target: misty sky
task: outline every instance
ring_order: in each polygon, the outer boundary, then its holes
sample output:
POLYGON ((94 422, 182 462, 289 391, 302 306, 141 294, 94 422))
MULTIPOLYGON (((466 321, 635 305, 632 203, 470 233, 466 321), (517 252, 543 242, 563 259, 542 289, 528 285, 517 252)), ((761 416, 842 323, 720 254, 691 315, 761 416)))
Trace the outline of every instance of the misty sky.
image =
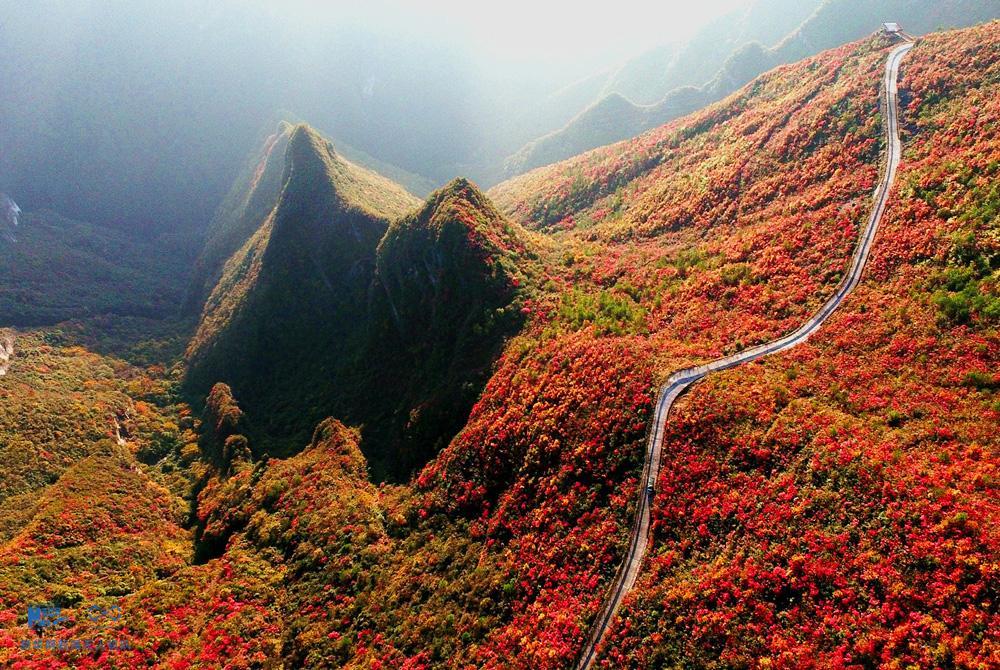
MULTIPOLYGON (((377 27, 419 39, 452 41, 456 46, 468 48, 482 58, 504 61, 537 61, 542 58, 553 64, 575 63, 585 68, 635 54, 649 47, 682 39, 711 19, 739 6, 748 4, 750 0, 701 0, 697 2, 669 0, 558 1, 548 0, 509 0, 491 3, 466 0, 369 0, 365 2, 323 2, 316 0, 295 0, 290 3, 279 3, 283 12, 295 12, 308 21, 316 21, 319 16, 334 22, 357 22, 369 28, 377 27)), ((266 0, 256 0, 264 5, 273 4, 266 0)))
POLYGON ((0 0, 0 107, 0 186, 27 210, 50 208, 87 221, 112 221, 124 226, 203 225, 248 154, 280 118, 308 121, 333 138, 438 185, 459 174, 489 183, 498 179, 504 158, 525 143, 559 127, 600 95, 600 84, 559 95, 653 46, 682 41, 706 23, 750 0, 706 0, 687 2, 509 0, 489 3, 472 0, 140 0, 43 0, 19 5, 0 0))

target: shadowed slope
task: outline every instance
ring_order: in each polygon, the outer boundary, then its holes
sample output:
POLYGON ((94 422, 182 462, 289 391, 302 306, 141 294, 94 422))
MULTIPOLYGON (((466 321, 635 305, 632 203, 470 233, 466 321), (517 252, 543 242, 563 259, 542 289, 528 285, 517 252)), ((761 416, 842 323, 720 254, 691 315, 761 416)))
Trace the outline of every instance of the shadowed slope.
POLYGON ((263 450, 282 454, 302 443, 317 420, 331 414, 362 428, 363 445, 377 476, 406 477, 440 449, 461 427, 506 337, 514 332, 521 318, 513 303, 522 280, 517 265, 527 257, 524 234, 504 219, 475 186, 461 179, 434 193, 423 208, 405 217, 401 216, 418 203, 401 188, 340 158, 316 132, 301 126, 292 132, 287 147, 284 186, 274 211, 229 260, 206 303, 199 329, 188 350, 188 388, 200 394, 217 381, 227 382, 244 405, 252 427, 264 440, 255 442, 263 450))
POLYGON ((200 310, 209 294, 219 280, 226 262, 254 233, 275 207, 283 185, 285 151, 294 126, 282 121, 276 131, 265 139, 259 152, 249 160, 227 196, 218 208, 208 230, 204 246, 194 266, 185 305, 186 313, 195 313, 200 310))
POLYGON ((399 468, 406 473, 422 465, 455 435, 467 419, 468 412, 488 378, 506 337, 516 332, 522 320, 517 295, 527 280, 523 268, 533 255, 526 243, 525 231, 507 221, 473 183, 458 178, 432 195, 420 210, 392 224, 379 246, 371 318, 371 350, 368 359, 385 377, 371 380, 372 403, 379 406, 378 397, 392 398, 391 415, 368 423, 363 437, 383 442, 396 432, 403 441, 391 450, 399 468))
POLYGON ((356 332, 353 326, 364 313, 367 288, 373 276, 376 245, 388 226, 389 219, 398 216, 416 203, 402 188, 337 156, 327 142, 304 125, 293 130, 286 150, 284 184, 278 203, 263 223, 228 261, 204 308, 198 330, 188 349, 188 388, 201 393, 218 380, 229 383, 251 413, 267 419, 258 426, 273 434, 292 433, 285 439, 294 440, 300 425, 292 413, 307 410, 326 392, 327 380, 356 332))

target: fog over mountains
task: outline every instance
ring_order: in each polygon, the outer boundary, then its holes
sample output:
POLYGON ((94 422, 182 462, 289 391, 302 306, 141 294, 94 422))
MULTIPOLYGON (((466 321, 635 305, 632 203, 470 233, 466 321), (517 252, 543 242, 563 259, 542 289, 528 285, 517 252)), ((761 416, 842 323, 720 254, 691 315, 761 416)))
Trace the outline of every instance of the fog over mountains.
MULTIPOLYGON (((648 20, 661 25, 656 31, 630 17, 639 11, 629 3, 600 36, 573 14, 553 23, 549 50, 521 53, 529 37, 544 44, 545 34, 521 4, 508 10, 521 18, 437 3, 423 11, 383 1, 368 12, 340 4, 180 1, 161 4, 47 1, 7 7, 0 19, 0 100, 5 114, 0 129, 0 186, 28 211, 45 208, 77 220, 130 229, 200 236, 250 148, 259 145, 280 120, 307 122, 330 138, 341 155, 392 178, 420 197, 461 174, 487 187, 510 175, 640 132, 722 97, 767 68, 870 33, 883 14, 871 0, 711 2, 698 15, 703 26, 695 33, 697 9, 658 10, 648 20), (494 46, 509 41, 511 54, 498 57, 480 44, 494 21, 494 46), (643 50, 641 36, 660 35, 663 43, 643 50), (369 14, 384 9, 384 18, 374 22, 369 14)), ((893 0, 890 13, 918 30, 973 23, 998 13, 994 2, 893 0)))
POLYGON ((414 22, 421 12, 369 23, 338 2, 322 7, 315 4, 184 0, 169 3, 43 2, 7 5, 0 16, 0 102, 4 118, 0 128, 0 186, 29 211, 46 207, 80 220, 154 230, 203 229, 250 148, 259 144, 280 120, 305 120, 334 139, 340 152, 402 182, 421 196, 460 174, 475 174, 538 134, 554 129, 573 114, 519 133, 509 128, 510 140, 497 140, 496 135, 537 101, 586 73, 590 65, 531 63, 500 65, 471 51, 463 35, 449 35, 450 26, 436 27, 414 22))
POLYGON ((1000 506, 1000 25, 998 0, 701 0, 697 5, 620 0, 591 7, 553 2, 234 0, 44 0, 0 9, 0 667, 88 670, 314 668, 355 670, 868 669, 996 667, 1000 642, 1000 506))
POLYGON ((704 26, 688 43, 656 48, 630 60, 608 77, 599 95, 594 96, 582 110, 559 129, 535 138, 504 160, 505 175, 511 176, 579 154, 595 147, 626 139, 722 99, 767 70, 865 36, 884 21, 902 21, 906 30, 918 34, 950 27, 968 26, 1000 16, 1000 3, 965 0, 756 0, 704 26))

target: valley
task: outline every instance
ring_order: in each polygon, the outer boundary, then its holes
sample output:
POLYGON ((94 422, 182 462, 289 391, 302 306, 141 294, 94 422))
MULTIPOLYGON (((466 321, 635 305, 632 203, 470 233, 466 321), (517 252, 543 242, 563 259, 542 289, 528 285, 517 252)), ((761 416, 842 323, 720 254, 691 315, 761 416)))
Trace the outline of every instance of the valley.
MULTIPOLYGON (((0 241, 0 663, 15 668, 341 668, 361 670, 628 668, 989 668, 1000 659, 998 496, 1000 389, 1000 21, 906 38, 876 28, 859 9, 865 31, 763 68, 715 100, 484 188, 459 175, 419 198, 364 156, 289 112, 238 151, 248 152, 203 231, 87 222, 26 206, 12 239, 0 241), (57 607, 65 619, 49 628, 29 619, 32 606, 57 607), (126 648, 72 648, 72 640, 127 639, 126 648)), ((814 35, 840 4, 820 1, 796 35, 814 35)), ((753 26, 743 13, 732 34, 787 34, 787 25, 753 26)), ((916 4, 929 23, 964 3, 916 4)), ((625 68, 613 80, 634 90, 645 78, 625 68)))

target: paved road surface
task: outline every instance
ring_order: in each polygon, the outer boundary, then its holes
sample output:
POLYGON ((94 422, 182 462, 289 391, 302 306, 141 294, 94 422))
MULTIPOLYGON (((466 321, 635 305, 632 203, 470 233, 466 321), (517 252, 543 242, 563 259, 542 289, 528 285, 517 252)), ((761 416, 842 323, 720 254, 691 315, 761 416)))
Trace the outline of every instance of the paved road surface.
POLYGON ((576 670, 587 670, 592 667, 602 640, 627 593, 633 588, 647 550, 651 517, 650 508, 653 488, 658 478, 661 462, 663 426, 672 404, 685 389, 709 373, 734 367, 790 348, 804 341, 821 326, 859 282, 866 263, 894 181, 901 155, 901 144, 898 134, 897 78, 900 61, 914 44, 907 42, 896 47, 889 54, 885 70, 887 152, 885 173, 875 193, 874 206, 854 254, 847 274, 835 293, 812 318, 795 331, 778 339, 702 365, 677 371, 670 376, 661 390, 653 419, 653 427, 648 446, 635 522, 629 548, 623 565, 595 622, 589 638, 582 651, 576 670))

